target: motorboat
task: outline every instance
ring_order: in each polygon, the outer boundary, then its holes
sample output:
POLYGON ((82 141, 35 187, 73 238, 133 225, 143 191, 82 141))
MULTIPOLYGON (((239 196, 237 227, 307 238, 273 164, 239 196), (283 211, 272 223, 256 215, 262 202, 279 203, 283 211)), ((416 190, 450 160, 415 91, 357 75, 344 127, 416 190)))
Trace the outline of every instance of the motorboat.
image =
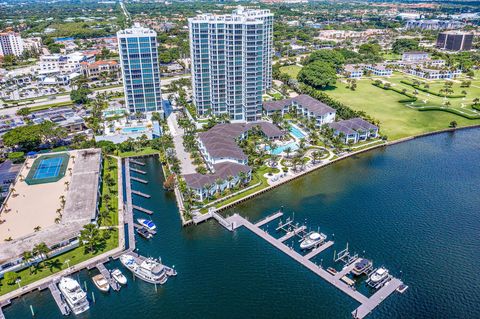
POLYGON ((310 249, 324 242, 327 237, 325 234, 316 232, 312 232, 306 236, 300 244, 300 249, 305 250, 310 249))
POLYGON ((128 269, 137 277, 147 282, 155 284, 164 284, 168 278, 165 266, 158 260, 151 258, 147 258, 139 256, 135 256, 130 254, 122 254, 120 258, 121 263, 128 269))
POLYGON ((127 283, 127 279, 123 274, 117 267, 116 269, 115 269, 111 271, 111 275, 114 279, 117 282, 122 285, 126 285, 127 283))
POLYGON ((146 219, 140 219, 142 218, 138 219, 137 218, 137 222, 146 229, 150 231, 154 231, 156 229, 156 225, 150 220, 146 219))
POLYGON ((327 273, 328 272, 333 275, 336 275, 337 274, 337 270, 332 267, 328 267, 327 269, 327 273))
POLYGON ((149 231, 144 228, 137 228, 136 231, 140 236, 146 239, 149 239, 153 237, 153 236, 149 231))
POLYGON ((373 285, 377 284, 381 282, 389 276, 389 272, 386 268, 382 267, 380 267, 372 274, 370 276, 369 280, 372 285, 373 285))
POLYGON ((372 263, 370 260, 363 258, 360 259, 360 260, 356 262, 353 269, 352 268, 352 273, 357 276, 361 275, 367 271, 372 265, 372 263))
POLYGON ((110 286, 108 280, 101 274, 100 274, 93 276, 92 279, 96 287, 103 292, 108 292, 110 288, 110 286))
POLYGON ((87 295, 85 291, 81 288, 78 282, 72 278, 68 277, 62 277, 58 285, 59 289, 63 296, 66 302, 72 311, 76 315, 81 314, 89 309, 89 303, 87 299, 87 295))

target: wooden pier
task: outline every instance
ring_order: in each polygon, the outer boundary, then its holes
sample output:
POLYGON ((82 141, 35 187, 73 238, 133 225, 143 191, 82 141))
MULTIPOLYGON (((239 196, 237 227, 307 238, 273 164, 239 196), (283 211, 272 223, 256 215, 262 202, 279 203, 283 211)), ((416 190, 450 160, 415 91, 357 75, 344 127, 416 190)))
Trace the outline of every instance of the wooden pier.
POLYGON ((279 211, 275 213, 269 216, 268 216, 262 220, 256 223, 255 226, 260 227, 284 215, 282 211, 279 211))
POLYGON ((60 311, 61 311, 62 315, 66 316, 70 314, 70 309, 64 300, 55 282, 51 282, 48 286, 48 288, 50 291, 60 311))
POLYGON ((126 191, 126 199, 124 211, 125 214, 124 217, 125 224, 127 225, 128 237, 128 247, 131 251, 135 250, 136 245, 135 242, 133 215, 133 210, 131 190, 130 173, 130 167, 129 163, 130 159, 126 157, 125 162, 125 175, 126 183, 125 181, 126 191))
POLYGON ((130 178, 131 180, 145 184, 148 184, 148 181, 143 179, 131 176, 130 178))
POLYGON ((386 298, 402 285, 402 281, 395 278, 390 281, 373 295, 369 298, 362 294, 346 283, 341 279, 353 269, 355 262, 350 263, 341 271, 334 275, 331 274, 311 261, 310 259, 324 250, 331 246, 334 242, 328 242, 319 247, 308 254, 303 256, 291 248, 287 246, 280 240, 273 237, 264 230, 253 224, 239 215, 236 214, 227 218, 227 222, 233 225, 237 228, 243 226, 275 247, 317 275, 361 304, 352 314, 357 319, 361 319, 366 316, 386 298))
POLYGON ((150 198, 151 196, 151 195, 143 193, 139 191, 133 190, 129 191, 133 194, 146 198, 150 198))
POLYGON ((141 170, 136 168, 130 167, 130 171, 138 173, 144 175, 146 175, 146 171, 141 170))
POLYGON ((332 246, 334 243, 333 241, 329 241, 322 244, 322 245, 314 249, 303 257, 306 257, 304 258, 311 259, 325 250, 332 246))
POLYGON ((141 212, 145 213, 149 215, 152 215, 153 213, 153 211, 146 209, 142 207, 136 205, 132 205, 132 208, 141 212))
POLYGON ((145 166, 145 163, 137 160, 131 159, 130 158, 130 163, 137 164, 135 165, 145 166))
POLYGON ((115 291, 119 291, 121 287, 116 280, 112 277, 110 273, 106 268, 103 263, 98 263, 96 266, 96 267, 109 283, 110 287, 115 291))

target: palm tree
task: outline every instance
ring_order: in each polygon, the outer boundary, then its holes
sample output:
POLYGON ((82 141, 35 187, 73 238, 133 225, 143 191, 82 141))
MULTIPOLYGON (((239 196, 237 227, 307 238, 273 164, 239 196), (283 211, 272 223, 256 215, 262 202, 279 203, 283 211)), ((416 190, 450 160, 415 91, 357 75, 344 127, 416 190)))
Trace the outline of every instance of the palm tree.
POLYGON ((221 187, 221 185, 225 182, 220 178, 217 178, 215 181, 216 186, 217 184, 217 192, 220 193, 222 192, 221 187))
POLYGON ((239 180, 242 185, 245 184, 245 181, 247 177, 247 174, 245 172, 241 171, 241 173, 240 171, 238 175, 239 179, 239 180))
POLYGON ((87 252, 91 252, 95 251, 97 246, 98 246, 100 239, 100 232, 97 226, 93 224, 88 224, 83 227, 83 229, 80 233, 80 239, 81 245, 85 245, 87 252))
POLYGON ((474 98, 473 101, 473 105, 476 106, 479 104, 480 100, 479 98, 474 98))
POLYGON ((316 163, 319 158, 320 160, 321 154, 319 151, 314 151, 312 154, 314 164, 315 163, 316 163))
POLYGON ((71 155, 70 158, 72 159, 72 163, 75 164, 75 160, 76 156, 75 155, 71 155))
POLYGON ((41 226, 38 226, 34 227, 34 232, 37 232, 41 230, 41 226))
POLYGON ((69 181, 65 181, 64 185, 65 185, 67 192, 69 189, 70 182, 69 181))
POLYGON ((50 250, 47 245, 43 242, 34 246, 33 250, 33 254, 37 256, 39 256, 43 259, 48 258, 48 254, 50 251, 50 250))
POLYGON ((232 186, 231 183, 233 181, 234 177, 232 175, 228 175, 226 179, 228 183, 228 188, 230 188, 232 186))
POLYGON ((286 157, 289 158, 292 151, 292 148, 291 147, 287 147, 284 151, 286 153, 286 157))

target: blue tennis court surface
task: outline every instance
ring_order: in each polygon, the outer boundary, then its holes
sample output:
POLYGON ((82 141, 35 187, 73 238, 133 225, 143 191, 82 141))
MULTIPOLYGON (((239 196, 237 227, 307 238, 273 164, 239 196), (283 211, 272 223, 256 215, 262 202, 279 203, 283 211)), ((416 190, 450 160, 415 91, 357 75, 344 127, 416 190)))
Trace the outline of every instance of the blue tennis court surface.
POLYGON ((42 179, 46 178, 57 177, 60 171, 61 166, 63 162, 63 158, 61 157, 55 157, 53 158, 48 158, 41 160, 40 164, 39 164, 33 177, 33 179, 42 179))

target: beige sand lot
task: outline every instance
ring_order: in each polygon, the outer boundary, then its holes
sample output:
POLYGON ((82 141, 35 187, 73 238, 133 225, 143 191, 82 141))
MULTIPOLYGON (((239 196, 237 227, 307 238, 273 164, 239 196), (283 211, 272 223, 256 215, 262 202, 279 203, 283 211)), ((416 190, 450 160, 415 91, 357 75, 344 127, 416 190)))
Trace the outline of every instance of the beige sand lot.
POLYGON ((16 182, 12 187, 16 190, 6 201, 6 205, 0 214, 0 220, 4 221, 0 226, 0 241, 11 238, 13 240, 27 236, 35 231, 33 229, 39 226, 43 229, 55 224, 55 220, 58 216, 57 209, 61 208, 61 196, 67 197, 67 187, 64 182, 71 182, 71 175, 69 168, 73 169, 74 161, 70 158, 64 177, 58 181, 49 183, 33 185, 29 185, 23 180, 28 174, 35 159, 28 159, 20 172, 16 182))

